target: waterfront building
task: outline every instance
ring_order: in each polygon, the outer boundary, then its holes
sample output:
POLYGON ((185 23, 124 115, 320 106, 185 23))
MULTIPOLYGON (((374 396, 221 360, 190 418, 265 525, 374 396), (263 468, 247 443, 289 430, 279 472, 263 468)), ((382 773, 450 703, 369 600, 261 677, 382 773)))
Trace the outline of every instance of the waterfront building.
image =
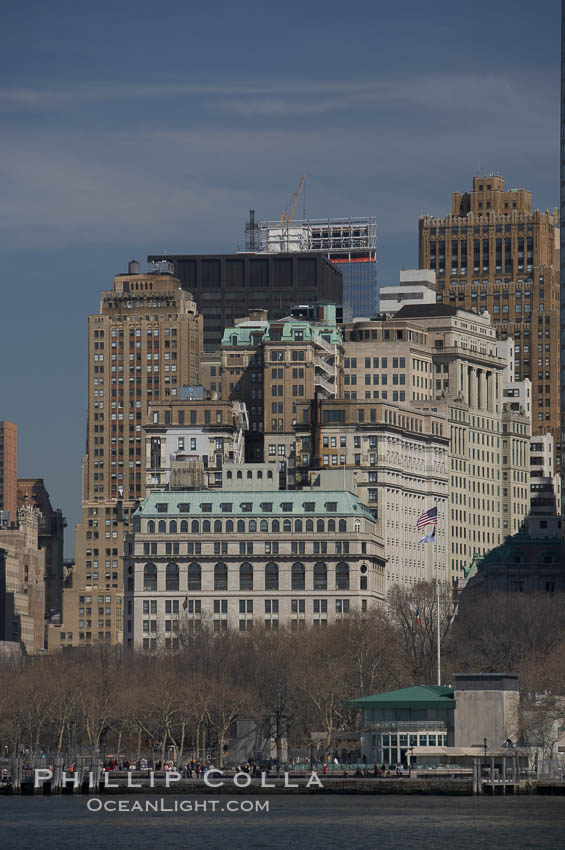
MULTIPOLYGON (((470 765, 473 760, 487 752, 496 759, 497 767, 508 751, 504 747, 517 742, 520 736, 519 717, 519 677, 513 674, 454 674, 455 687, 420 685, 380 694, 368 695, 348 701, 351 706, 361 710, 361 747, 363 755, 368 763, 411 766, 436 764, 443 762, 470 765)), ((519 756, 527 763, 527 751, 520 751, 519 756)))
POLYGON ((368 763, 391 765, 411 763, 409 753, 417 747, 433 750, 438 747, 453 746, 455 701, 453 687, 419 685, 379 694, 368 695, 349 701, 352 708, 361 709, 361 751, 368 763))
POLYGON ((558 212, 532 210, 532 193, 524 189, 506 190, 501 175, 475 176, 471 192, 453 192, 451 213, 441 218, 425 214, 419 219, 419 266, 437 272, 437 302, 478 312, 489 311, 499 339, 514 338, 515 344, 516 380, 530 379, 532 383, 533 427, 535 434, 552 433, 557 448, 559 441, 560 403, 554 388, 557 384, 559 368, 559 278, 560 258, 558 234, 559 220, 558 212))
POLYGON ((149 403, 175 399, 181 387, 198 385, 199 360, 202 344, 202 320, 192 296, 167 269, 141 273, 139 263, 131 261, 127 274, 115 275, 112 288, 102 293, 99 313, 89 317, 88 336, 88 401, 87 446, 83 462, 82 519, 75 533, 75 564, 70 581, 72 586, 64 589, 62 623, 48 629, 49 649, 102 642, 111 643, 121 642, 123 631, 123 538, 133 512, 145 494, 146 478, 143 424, 149 403))
POLYGON ((151 650, 177 648, 184 630, 193 631, 208 623, 216 632, 231 629, 246 631, 257 625, 273 630, 286 625, 294 629, 321 628, 354 612, 366 612, 383 604, 385 593, 385 558, 373 515, 352 492, 315 490, 293 492, 247 490, 174 490, 150 493, 136 512, 127 545, 124 642, 129 646, 151 650))
POLYGON ((318 304, 326 302, 342 305, 342 276, 339 267, 335 266, 321 252, 264 254, 259 251, 233 254, 193 255, 150 255, 148 259, 156 270, 167 269, 179 279, 184 290, 192 293, 203 319, 203 343, 205 351, 212 352, 219 349, 225 328, 232 326, 237 319, 258 308, 267 308, 269 319, 279 319, 287 315, 292 305, 299 303, 318 304))

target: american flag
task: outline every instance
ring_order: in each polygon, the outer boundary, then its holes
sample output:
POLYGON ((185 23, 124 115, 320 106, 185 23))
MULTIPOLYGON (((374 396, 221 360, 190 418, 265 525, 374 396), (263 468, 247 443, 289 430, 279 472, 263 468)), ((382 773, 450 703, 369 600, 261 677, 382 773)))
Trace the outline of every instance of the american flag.
POLYGON ((428 525, 437 525, 437 507, 433 507, 427 511, 422 514, 417 521, 417 526, 418 530, 420 530, 428 525))

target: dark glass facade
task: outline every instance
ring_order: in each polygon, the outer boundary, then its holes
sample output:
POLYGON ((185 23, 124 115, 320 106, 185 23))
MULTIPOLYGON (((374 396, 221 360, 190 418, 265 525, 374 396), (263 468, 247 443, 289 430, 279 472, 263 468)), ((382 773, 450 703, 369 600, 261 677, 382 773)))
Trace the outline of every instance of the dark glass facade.
POLYGON ((300 304, 334 303, 341 306, 343 302, 342 269, 319 253, 287 253, 271 254, 246 252, 232 255, 149 255, 148 262, 167 262, 173 265, 173 273, 181 282, 184 289, 192 294, 203 317, 203 339, 205 351, 219 350, 224 328, 234 326, 234 320, 246 316, 250 309, 267 309, 271 321, 288 315, 291 307, 300 304))
POLYGON ((375 260, 357 260, 353 259, 345 262, 333 262, 341 272, 343 279, 343 296, 344 318, 349 319, 360 317, 373 318, 378 311, 377 265, 375 260))

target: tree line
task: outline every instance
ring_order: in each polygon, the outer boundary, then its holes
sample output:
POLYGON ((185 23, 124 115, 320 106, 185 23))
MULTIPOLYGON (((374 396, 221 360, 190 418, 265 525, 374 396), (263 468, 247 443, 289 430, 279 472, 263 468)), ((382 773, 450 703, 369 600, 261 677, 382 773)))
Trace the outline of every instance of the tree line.
MULTIPOLYGON (((348 705, 348 699, 418 684, 436 684, 437 606, 434 586, 423 584, 410 590, 394 589, 387 609, 353 616, 322 629, 237 632, 215 633, 205 625, 196 633, 181 632, 180 650, 150 654, 101 645, 26 659, 18 663, 4 661, 0 667, 0 744, 5 758, 24 753, 33 762, 42 752, 75 754, 118 753, 165 760, 171 746, 179 763, 191 757, 223 763, 232 725, 239 719, 268 717, 273 746, 280 756, 282 739, 287 737, 290 756, 308 757, 315 731, 319 758, 333 751, 338 733, 359 730, 360 714, 348 705)), ((451 597, 445 591, 439 601, 443 684, 452 684, 455 672, 517 673, 520 677, 525 738, 551 715, 562 711, 555 695, 565 695, 565 609, 563 595, 492 594, 461 604, 455 616, 451 597)))

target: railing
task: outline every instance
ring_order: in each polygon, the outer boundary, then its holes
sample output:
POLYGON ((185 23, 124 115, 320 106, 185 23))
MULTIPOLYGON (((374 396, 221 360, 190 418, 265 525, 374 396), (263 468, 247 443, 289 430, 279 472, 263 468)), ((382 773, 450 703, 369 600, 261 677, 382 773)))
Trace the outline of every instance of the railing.
POLYGON ((314 343, 319 346, 323 349, 329 354, 333 356, 335 355, 335 347, 329 343, 323 338, 318 334, 314 334, 313 339, 314 343))
POLYGON ((426 729, 432 731, 440 731, 447 734, 447 725, 442 721, 370 721, 368 725, 370 730, 387 732, 390 731, 410 731, 411 729, 419 731, 426 729))
POLYGON ((325 360, 319 357, 315 357, 315 366, 325 371, 329 374, 333 376, 335 373, 335 366, 329 363, 325 360))
POLYGON ((320 375, 314 375, 314 384, 315 384, 321 387, 331 396, 337 396, 337 389, 336 385, 332 384, 327 381, 320 375))

